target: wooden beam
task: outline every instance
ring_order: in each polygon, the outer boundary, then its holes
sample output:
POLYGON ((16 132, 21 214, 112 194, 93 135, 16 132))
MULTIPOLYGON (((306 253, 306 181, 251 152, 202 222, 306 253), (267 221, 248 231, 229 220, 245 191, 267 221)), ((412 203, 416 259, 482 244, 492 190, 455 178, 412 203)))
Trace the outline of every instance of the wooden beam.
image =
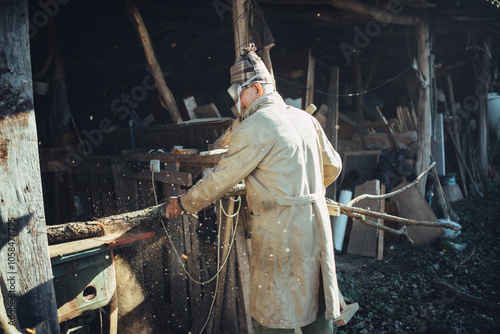
POLYGON ((173 122, 178 123, 183 121, 172 93, 167 86, 158 61, 153 48, 151 40, 141 15, 140 14, 138 9, 132 1, 127 0, 125 5, 134 26, 140 38, 147 61, 150 67, 159 93, 163 102, 171 117, 173 122))
POLYGON ((390 23, 402 25, 415 25, 421 23, 422 21, 420 18, 412 16, 392 14, 389 10, 383 10, 378 8, 359 1, 353 0, 330 0, 326 1, 337 8, 365 15, 379 22, 390 23))
POLYGON ((27 0, 7 0, 0 2, 0 182, 2 189, 0 196, 0 238, 2 242, 0 249, 0 269, 8 289, 5 300, 7 311, 14 325, 17 320, 21 328, 32 328, 44 321, 48 322, 49 328, 36 332, 43 334, 51 333, 55 334, 60 333, 53 281, 53 275, 48 250, 41 178, 38 150, 38 142, 34 108, 29 42, 29 17, 27 0))
MULTIPOLYGON (((154 174, 154 178, 155 182, 159 182, 184 186, 193 186, 192 178, 192 174, 188 173, 173 171, 167 171, 163 170, 154 174)), ((144 170, 137 172, 130 170, 124 170, 122 176, 126 179, 152 180, 152 172, 144 170)))

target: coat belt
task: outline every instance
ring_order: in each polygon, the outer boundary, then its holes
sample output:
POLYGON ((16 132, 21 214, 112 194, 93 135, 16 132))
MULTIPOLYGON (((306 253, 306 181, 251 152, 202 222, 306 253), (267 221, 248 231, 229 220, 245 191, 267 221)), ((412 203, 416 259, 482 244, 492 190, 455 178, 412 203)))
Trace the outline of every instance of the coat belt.
POLYGON ((323 191, 311 194, 294 196, 283 196, 275 195, 274 197, 276 201, 279 205, 286 205, 290 206, 295 205, 304 205, 313 203, 319 200, 324 198, 325 194, 325 189, 323 189, 323 191))

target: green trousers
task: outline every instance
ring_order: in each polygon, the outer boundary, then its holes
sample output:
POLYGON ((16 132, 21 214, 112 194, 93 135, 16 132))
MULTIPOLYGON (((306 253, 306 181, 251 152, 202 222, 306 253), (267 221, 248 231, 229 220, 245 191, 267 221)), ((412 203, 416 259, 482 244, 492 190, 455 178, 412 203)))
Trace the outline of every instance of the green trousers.
MULTIPOLYGON (((324 312, 325 311, 321 311, 317 316, 317 320, 310 324, 301 328, 302 334, 334 334, 334 329, 333 320, 331 319, 329 320, 325 319, 324 312)), ((256 334, 294 334, 295 329, 276 329, 268 328, 264 327, 252 318, 252 324, 256 334)))

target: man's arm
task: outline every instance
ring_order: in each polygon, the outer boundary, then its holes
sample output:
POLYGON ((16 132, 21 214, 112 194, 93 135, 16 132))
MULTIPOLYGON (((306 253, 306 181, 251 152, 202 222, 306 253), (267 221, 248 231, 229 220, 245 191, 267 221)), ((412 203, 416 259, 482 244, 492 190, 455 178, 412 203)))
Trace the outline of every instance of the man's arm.
POLYGON ((323 164, 324 182, 325 187, 326 187, 336 180, 342 169, 342 162, 339 154, 335 150, 321 127, 319 125, 318 134, 322 151, 323 164))
POLYGON ((240 132, 230 141, 227 154, 222 157, 219 163, 213 171, 206 175, 184 194, 180 196, 179 203, 172 202, 167 205, 166 212, 166 217, 171 218, 175 217, 185 212, 193 214, 220 198, 225 194, 236 184, 252 172, 267 154, 267 150, 255 144, 255 140, 252 139, 244 133, 240 132), (174 215, 169 217, 167 214, 174 215))

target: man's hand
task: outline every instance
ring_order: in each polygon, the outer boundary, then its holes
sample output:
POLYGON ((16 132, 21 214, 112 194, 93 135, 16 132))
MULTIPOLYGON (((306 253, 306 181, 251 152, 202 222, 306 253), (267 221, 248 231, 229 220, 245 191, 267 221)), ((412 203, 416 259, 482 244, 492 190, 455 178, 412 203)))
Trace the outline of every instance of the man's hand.
POLYGON ((170 197, 170 201, 168 205, 166 206, 165 215, 166 218, 169 219, 175 218, 181 215, 182 215, 182 210, 179 208, 177 200, 177 197, 170 197))

